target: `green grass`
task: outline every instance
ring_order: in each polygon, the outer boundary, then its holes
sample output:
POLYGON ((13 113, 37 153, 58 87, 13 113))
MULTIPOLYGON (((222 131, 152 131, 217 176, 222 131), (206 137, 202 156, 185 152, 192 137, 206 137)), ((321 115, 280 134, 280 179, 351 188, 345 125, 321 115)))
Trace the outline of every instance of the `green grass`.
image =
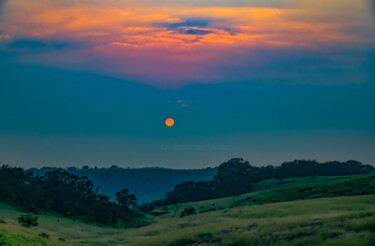
POLYGON ((276 203, 263 205, 246 206, 193 215, 178 220, 177 218, 160 219, 157 230, 147 232, 150 236, 131 245, 179 245, 183 243, 187 244, 192 242, 210 245, 218 244, 223 245, 322 245, 373 245, 374 240, 375 212, 375 194, 366 196, 361 196, 315 199, 300 201, 276 203), (350 241, 354 244, 346 244, 350 241))
POLYGON ((290 178, 281 180, 279 179, 269 179, 265 180, 255 183, 252 189, 253 192, 276 189, 289 187, 304 184, 311 184, 330 183, 334 183, 354 180, 360 178, 372 177, 375 174, 358 174, 360 175, 338 176, 311 176, 299 178, 290 178))
MULTIPOLYGON (((108 246, 115 245, 147 246, 160 245, 170 246, 175 245, 204 245, 208 246, 219 245, 238 245, 307 246, 312 245, 335 246, 343 245, 366 246, 375 245, 375 195, 350 196, 282 202, 274 202, 272 196, 278 197, 282 194, 288 197, 283 191, 292 194, 296 191, 300 192, 307 189, 311 191, 311 187, 319 191, 331 194, 328 189, 334 187, 340 190, 345 183, 364 188, 361 182, 370 180, 375 175, 357 175, 344 177, 313 177, 284 180, 282 184, 278 184, 279 180, 269 180, 258 183, 255 192, 238 196, 192 203, 169 205, 166 209, 167 214, 151 218, 155 222, 145 227, 129 229, 102 227, 77 220, 59 217, 55 214, 45 213, 39 215, 39 226, 35 228, 25 228, 19 225, 16 218, 21 212, 7 205, 0 204, 0 240, 0 245, 59 245, 63 246, 78 245, 108 246), (197 214, 180 218, 181 211, 190 206, 196 208, 197 214), (263 196, 267 204, 258 204, 253 200, 263 196), (49 234, 48 239, 40 236, 42 233, 49 234), (63 237, 64 241, 58 239, 63 237)), ((370 190, 374 182, 367 185, 370 190)))
POLYGON ((0 233, 0 245, 5 246, 22 246, 26 245, 33 246, 43 246, 54 245, 51 243, 47 242, 41 238, 40 237, 32 236, 27 236, 16 234, 1 232, 0 233))
MULTIPOLYGON (((331 197, 355 195, 375 194, 375 174, 363 174, 361 175, 323 177, 317 176, 301 178, 289 178, 281 181, 277 179, 270 179, 256 183, 253 189, 255 192, 236 196, 196 202, 192 202, 183 204, 177 204, 168 206, 168 213, 158 217, 162 218, 167 218, 178 217, 183 210, 188 207, 194 207, 198 213, 213 210, 227 210, 231 208, 246 206, 258 205, 270 203, 325 197, 331 197)), ((160 208, 154 211, 165 211, 160 208)))

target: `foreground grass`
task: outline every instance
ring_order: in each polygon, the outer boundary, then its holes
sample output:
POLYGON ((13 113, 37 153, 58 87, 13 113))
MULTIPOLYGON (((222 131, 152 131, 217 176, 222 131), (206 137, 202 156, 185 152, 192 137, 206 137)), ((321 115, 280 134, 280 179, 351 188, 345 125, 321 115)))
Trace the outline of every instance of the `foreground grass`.
POLYGON ((62 241, 60 242, 55 239, 51 238, 52 239, 47 240, 38 236, 28 236, 6 232, 5 232, 0 231, 0 245, 5 246, 26 246, 24 245, 31 246, 44 246, 65 245, 73 245, 71 244, 65 243, 62 241))
POLYGON ((156 223, 142 228, 134 229, 103 228, 73 220, 60 218, 58 223, 56 216, 50 214, 40 215, 40 226, 30 229, 19 226, 14 219, 19 213, 9 206, 2 205, 0 209, 0 219, 5 222, 0 224, 0 245, 90 245, 136 245, 140 246, 147 245, 244 245, 273 245, 277 246, 310 245, 347 245, 370 246, 375 245, 375 195, 348 197, 313 199, 309 200, 268 204, 264 205, 246 206, 196 214, 182 218, 177 217, 163 218, 158 218, 156 223), (47 239, 37 236, 42 232, 48 233, 51 237, 47 239), (5 239, 8 244, 1 242, 5 239), (58 240, 62 237, 65 241, 58 240))
POLYGON ((17 224, 17 216, 22 213, 7 205, 0 204, 0 246, 17 245, 47 246, 54 245, 60 246, 83 245, 103 246, 120 245, 145 246, 162 245, 168 246, 179 245, 204 245, 208 246, 221 245, 241 245, 304 246, 314 245, 333 246, 338 245, 371 246, 375 245, 375 195, 371 195, 310 199, 315 195, 321 194, 331 196, 337 191, 345 195, 349 192, 348 185, 364 189, 363 182, 367 182, 367 187, 370 191, 375 184, 374 174, 342 177, 310 177, 297 179, 279 180, 267 180, 257 184, 253 193, 238 196, 192 203, 179 204, 161 208, 167 214, 152 218, 155 223, 141 228, 127 229, 107 227, 102 227, 77 220, 60 217, 56 214, 46 213, 40 214, 39 226, 35 228, 25 228, 17 224), (305 191, 307 200, 283 202, 279 199, 292 199, 296 193, 305 191), (180 218, 181 211, 189 207, 194 207, 198 214, 180 218), (41 232, 49 235, 48 239, 40 236, 41 232))
POLYGON ((180 219, 174 218, 161 220, 158 227, 154 230, 145 231, 144 234, 152 235, 131 245, 281 245, 375 245, 375 195, 364 196, 335 198, 314 199, 302 201, 286 202, 263 205, 247 206, 198 214, 180 219))

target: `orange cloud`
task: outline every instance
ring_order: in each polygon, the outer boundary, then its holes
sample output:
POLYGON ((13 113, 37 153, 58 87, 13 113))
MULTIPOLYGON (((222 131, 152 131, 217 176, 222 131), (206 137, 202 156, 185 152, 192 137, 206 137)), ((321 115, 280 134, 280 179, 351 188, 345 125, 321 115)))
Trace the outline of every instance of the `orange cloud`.
MULTIPOLYGON (((355 22, 342 22, 340 14, 336 19, 333 10, 339 2, 324 5, 327 9, 318 9, 315 3, 309 2, 314 7, 309 8, 299 2, 284 8, 256 7, 210 7, 167 5, 161 7, 148 4, 144 5, 131 1, 126 6, 115 1, 108 4, 96 1, 70 2, 63 4, 50 0, 36 0, 31 2, 16 0, 8 2, 10 6, 5 17, 6 21, 0 25, 5 34, 0 39, 7 37, 27 39, 48 39, 85 44, 85 47, 70 54, 76 62, 82 63, 82 67, 91 62, 91 57, 96 57, 103 62, 94 70, 118 75, 152 77, 171 81, 184 80, 189 81, 213 75, 208 71, 210 66, 226 59, 231 50, 240 49, 247 53, 257 49, 298 49, 319 50, 340 45, 372 42, 369 38, 350 31, 354 29, 360 16, 354 16, 355 22), (200 22, 188 20, 205 20, 200 22)), ((39 54, 40 59, 64 60, 66 54, 56 53, 52 55, 39 54)), ((344 4, 356 6, 352 2, 346 1, 344 4)))

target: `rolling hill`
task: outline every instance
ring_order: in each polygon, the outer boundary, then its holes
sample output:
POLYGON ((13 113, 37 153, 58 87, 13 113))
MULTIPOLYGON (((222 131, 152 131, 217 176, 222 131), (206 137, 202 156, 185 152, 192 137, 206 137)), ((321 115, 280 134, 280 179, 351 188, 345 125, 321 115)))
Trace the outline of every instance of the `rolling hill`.
POLYGON ((164 213, 159 216, 148 216, 154 223, 140 228, 125 229, 117 227, 101 226, 91 223, 85 223, 79 220, 61 217, 57 214, 49 213, 40 213, 40 225, 35 228, 27 229, 17 224, 16 218, 21 212, 5 204, 0 204, 0 245, 26 245, 46 245, 91 245, 96 246, 129 245, 147 246, 158 245, 204 245, 208 246, 219 245, 274 245, 278 246, 289 245, 346 245, 371 246, 375 244, 375 194, 356 196, 347 193, 340 197, 319 198, 319 193, 310 193, 315 195, 311 197, 301 197, 300 201, 293 196, 289 197, 292 201, 274 201, 275 194, 293 194, 293 191, 306 190, 319 190, 323 187, 331 189, 331 193, 323 192, 320 196, 336 196, 335 191, 341 190, 344 184, 353 184, 353 190, 364 189, 370 193, 374 193, 371 187, 375 185, 375 174, 366 174, 338 177, 314 177, 292 178, 280 181, 272 179, 262 181, 256 184, 256 191, 246 194, 218 199, 177 204, 161 207, 156 210, 164 213), (180 218, 181 212, 190 207, 195 208, 195 214, 180 218), (38 236, 42 233, 49 234, 49 239, 38 236), (14 242, 19 244, 7 243, 14 242))

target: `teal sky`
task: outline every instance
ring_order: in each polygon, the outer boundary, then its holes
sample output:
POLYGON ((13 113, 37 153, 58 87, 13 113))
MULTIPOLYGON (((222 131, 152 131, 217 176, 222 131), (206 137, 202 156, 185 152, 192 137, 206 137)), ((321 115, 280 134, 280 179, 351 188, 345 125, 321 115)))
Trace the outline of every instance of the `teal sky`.
POLYGON ((375 29, 374 6, 371 1, 296 1, 191 1, 187 4, 173 1, 131 1, 123 5, 115 1, 61 1, 43 0, 31 1, 0 1, 0 161, 22 167, 59 166, 112 166, 134 167, 157 166, 176 168, 196 168, 216 165, 233 157, 243 157, 256 165, 275 164, 299 158, 314 159, 319 161, 355 159, 370 164, 375 164, 375 29), (168 116, 175 120, 175 125, 169 129, 163 123, 168 116))

